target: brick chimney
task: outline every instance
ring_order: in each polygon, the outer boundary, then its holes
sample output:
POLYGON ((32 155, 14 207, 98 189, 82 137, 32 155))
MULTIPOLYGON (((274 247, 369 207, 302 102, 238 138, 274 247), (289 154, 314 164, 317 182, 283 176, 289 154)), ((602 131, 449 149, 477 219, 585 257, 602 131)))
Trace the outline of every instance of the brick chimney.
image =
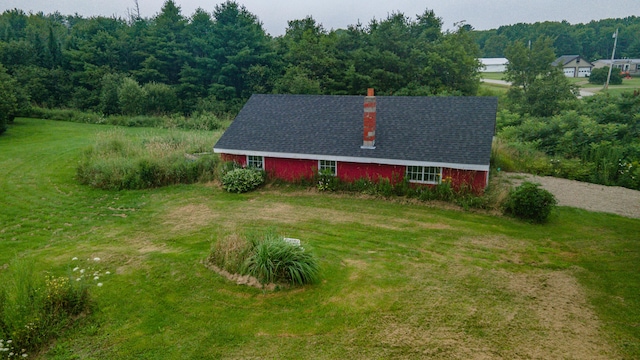
POLYGON ((375 142, 376 120, 376 99, 374 95, 374 89, 370 87, 367 91, 367 95, 364 100, 364 123, 363 144, 360 148, 367 149, 375 149, 375 142))

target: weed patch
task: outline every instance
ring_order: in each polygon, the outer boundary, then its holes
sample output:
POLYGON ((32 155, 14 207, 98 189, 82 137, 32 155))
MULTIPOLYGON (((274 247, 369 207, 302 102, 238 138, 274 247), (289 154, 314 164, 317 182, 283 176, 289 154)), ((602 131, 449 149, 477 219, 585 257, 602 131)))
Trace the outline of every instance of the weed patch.
MULTIPOLYGON (((101 277, 111 273, 97 270, 92 266, 82 266, 75 257, 72 264, 76 265, 67 276, 43 275, 35 271, 34 264, 26 260, 14 260, 10 265, 7 272, 2 273, 0 280, 0 358, 25 357, 30 353, 35 352, 52 338, 59 336, 65 328, 72 324, 78 315, 88 310, 90 306, 90 296, 89 289, 93 286, 102 287, 101 277)), ((93 262, 99 262, 97 257, 93 262)))
POLYGON ((85 151, 84 156, 77 167, 76 176, 80 183, 103 189, 121 190, 126 189, 144 189, 182 183, 190 183, 213 180, 218 159, 215 155, 206 153, 210 146, 209 139, 206 134, 192 133, 188 134, 178 133, 172 133, 162 136, 150 136, 140 139, 136 139, 125 136, 124 132, 119 129, 107 132, 99 137, 95 145, 85 151))

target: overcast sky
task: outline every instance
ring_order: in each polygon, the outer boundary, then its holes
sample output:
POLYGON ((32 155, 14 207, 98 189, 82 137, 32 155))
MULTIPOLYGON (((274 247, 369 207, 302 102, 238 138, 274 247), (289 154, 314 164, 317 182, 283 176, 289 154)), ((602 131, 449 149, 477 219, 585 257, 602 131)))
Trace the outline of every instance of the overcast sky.
MULTIPOLYGON (((480 31, 521 22, 530 23, 541 21, 557 21, 566 20, 573 24, 608 18, 620 18, 633 15, 640 16, 640 0, 461 0, 368 0, 237 0, 262 21, 266 31, 274 36, 284 34, 288 20, 302 19, 309 14, 327 29, 344 28, 359 21, 366 25, 372 18, 383 19, 391 12, 398 11, 415 18, 415 14, 421 14, 427 9, 432 9, 438 17, 442 18, 445 29, 452 29, 455 22, 464 21, 480 31)), ((29 12, 40 12, 49 13, 58 11, 64 15, 79 14, 86 17, 100 15, 125 17, 134 6, 134 0, 0 0, 0 11, 16 8, 29 12)), ((199 6, 210 13, 214 10, 215 5, 224 2, 220 0, 173 0, 181 7, 183 15, 189 17, 199 6)), ((151 17, 159 12, 165 0, 138 0, 142 17, 151 17)))

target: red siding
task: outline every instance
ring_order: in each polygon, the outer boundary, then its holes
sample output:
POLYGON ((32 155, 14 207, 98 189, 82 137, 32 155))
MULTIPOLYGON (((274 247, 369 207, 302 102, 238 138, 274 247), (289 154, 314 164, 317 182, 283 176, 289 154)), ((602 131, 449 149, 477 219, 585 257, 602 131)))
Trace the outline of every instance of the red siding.
POLYGON ((458 189, 465 184, 470 187, 475 192, 482 192, 485 188, 487 184, 487 178, 488 172, 486 171, 458 170, 458 169, 443 168, 443 180, 450 178, 453 186, 456 189, 458 189))
POLYGON ((265 158, 265 169, 269 176, 278 178, 283 180, 295 182, 304 179, 310 179, 314 177, 318 167, 318 160, 312 160, 290 159, 284 158, 265 158))
POLYGON ((226 161, 235 162, 243 166, 246 166, 247 156, 245 155, 237 155, 225 154, 221 154, 221 157, 222 161, 226 161))
POLYGON ((337 174, 340 179, 347 182, 354 181, 361 178, 367 178, 373 181, 377 181, 380 177, 389 179, 395 183, 400 182, 403 180, 406 170, 405 166, 375 164, 368 164, 345 162, 337 162, 337 174))
MULTIPOLYGON (((362 178, 367 178, 373 181, 377 181, 380 177, 389 179, 395 183, 402 181, 406 171, 406 167, 397 165, 369 164, 346 162, 337 162, 337 174, 340 179, 344 181, 353 181, 362 178)), ((308 160, 265 157, 264 162, 265 170, 269 176, 292 182, 298 181, 304 179, 310 179, 314 177, 318 168, 318 160, 308 160)), ((482 192, 486 186, 487 176, 488 172, 484 171, 459 170, 457 169, 443 168, 442 176, 444 180, 450 179, 453 187, 458 189, 465 184, 470 187, 474 192, 482 192)), ((234 161, 242 165, 246 165, 246 155, 236 155, 222 154, 221 157, 224 161, 234 161)))

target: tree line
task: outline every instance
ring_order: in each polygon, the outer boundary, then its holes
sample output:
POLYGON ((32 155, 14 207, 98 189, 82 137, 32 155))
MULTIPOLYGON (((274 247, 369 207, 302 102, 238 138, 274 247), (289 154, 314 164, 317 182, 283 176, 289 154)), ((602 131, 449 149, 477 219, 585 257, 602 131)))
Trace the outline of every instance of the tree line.
POLYGON ((518 41, 526 44, 530 41, 534 41, 542 36, 551 37, 557 55, 579 55, 591 61, 611 58, 613 43, 612 35, 619 29, 616 57, 621 58, 640 58, 640 17, 632 16, 620 19, 611 19, 595 20, 585 24, 571 24, 566 21, 558 22, 537 22, 532 24, 520 23, 503 26, 495 29, 480 31, 473 31, 474 39, 481 49, 482 57, 505 57, 507 47, 512 43, 518 41))
POLYGON ((478 91, 478 48, 466 27, 461 26, 453 31, 442 31, 442 21, 430 9, 413 18, 395 12, 382 20, 372 20, 366 25, 358 23, 345 29, 327 30, 311 17, 289 21, 284 36, 273 37, 266 33, 258 18, 236 2, 229 1, 216 5, 211 13, 200 8, 187 18, 173 0, 167 0, 157 15, 150 18, 84 17, 77 15, 26 13, 18 9, 6 11, 0 15, 0 79, 15 89, 16 106, 27 103, 46 108, 70 108, 106 114, 190 114, 197 111, 236 112, 252 93, 363 94, 372 86, 379 94, 420 95, 447 94, 472 95, 478 91))

